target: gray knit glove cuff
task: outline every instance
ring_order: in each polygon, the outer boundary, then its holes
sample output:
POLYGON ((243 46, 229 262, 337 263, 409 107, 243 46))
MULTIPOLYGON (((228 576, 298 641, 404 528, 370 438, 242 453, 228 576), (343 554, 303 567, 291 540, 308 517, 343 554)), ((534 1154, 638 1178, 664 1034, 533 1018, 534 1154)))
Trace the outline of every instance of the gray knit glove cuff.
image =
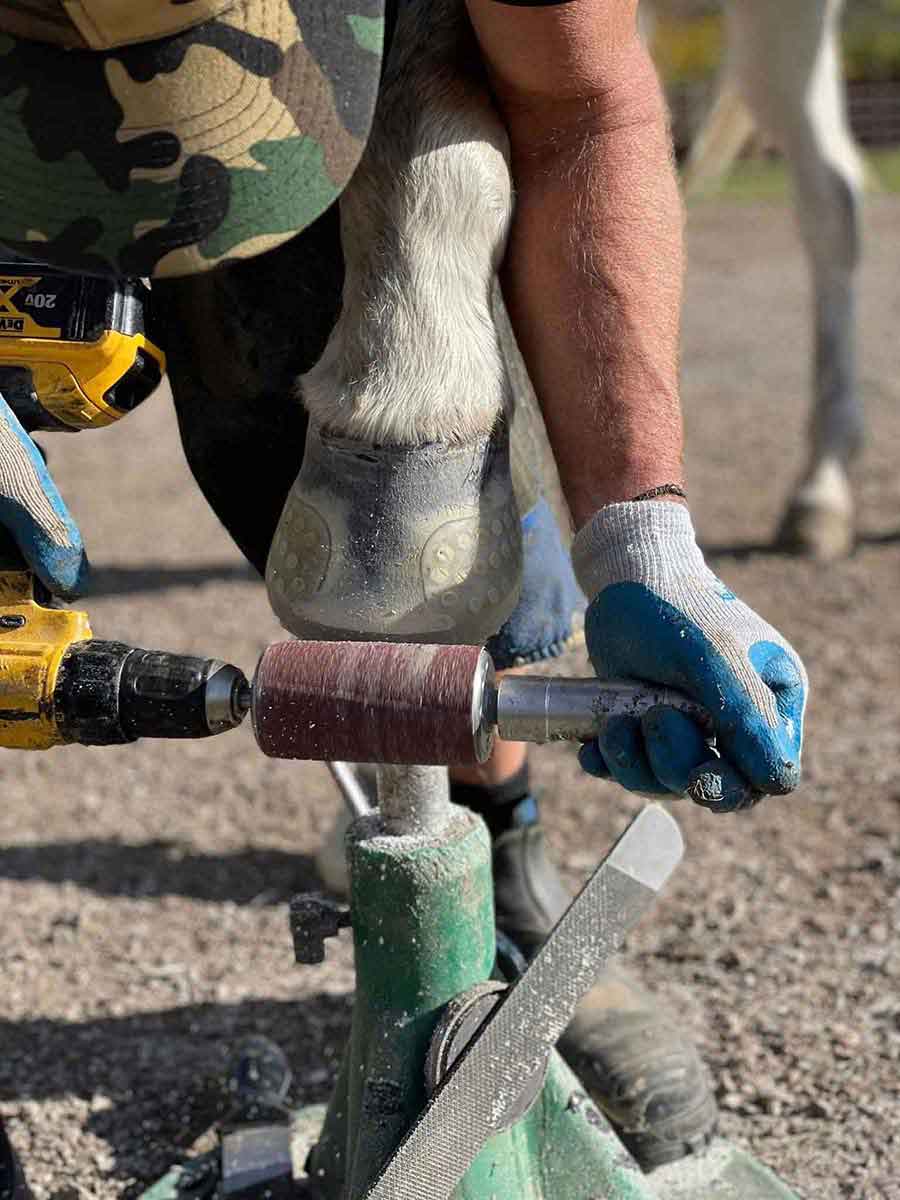
POLYGON ((639 581, 656 590, 655 584, 667 590, 675 575, 703 575, 709 572, 697 543, 691 516, 686 506, 668 501, 643 501, 611 504, 601 509, 580 530, 573 541, 571 553, 575 574, 584 593, 590 599, 611 583, 639 581))

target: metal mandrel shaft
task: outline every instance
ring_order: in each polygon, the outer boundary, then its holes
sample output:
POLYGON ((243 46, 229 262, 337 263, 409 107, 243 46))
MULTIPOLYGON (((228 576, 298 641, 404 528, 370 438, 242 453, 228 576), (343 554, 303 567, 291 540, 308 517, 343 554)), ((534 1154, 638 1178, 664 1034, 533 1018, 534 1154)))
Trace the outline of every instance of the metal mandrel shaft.
POLYGON ((678 691, 637 682, 619 681, 605 682, 592 678, 536 677, 509 676, 500 681, 493 697, 486 697, 487 716, 503 740, 541 743, 564 740, 586 741, 595 737, 605 721, 615 717, 630 716, 639 718, 658 705, 676 708, 710 730, 710 717, 704 708, 678 691))

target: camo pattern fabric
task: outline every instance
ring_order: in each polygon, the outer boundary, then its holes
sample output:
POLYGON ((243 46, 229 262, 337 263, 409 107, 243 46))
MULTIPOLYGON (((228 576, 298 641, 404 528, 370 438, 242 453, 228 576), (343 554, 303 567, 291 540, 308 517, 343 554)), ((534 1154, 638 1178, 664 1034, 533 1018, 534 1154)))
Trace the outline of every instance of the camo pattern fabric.
POLYGON ((385 0, 0 0, 0 242, 18 252, 82 271, 165 277, 189 274, 273 248, 314 221, 339 195, 361 156, 370 128, 379 82, 384 31, 385 0))

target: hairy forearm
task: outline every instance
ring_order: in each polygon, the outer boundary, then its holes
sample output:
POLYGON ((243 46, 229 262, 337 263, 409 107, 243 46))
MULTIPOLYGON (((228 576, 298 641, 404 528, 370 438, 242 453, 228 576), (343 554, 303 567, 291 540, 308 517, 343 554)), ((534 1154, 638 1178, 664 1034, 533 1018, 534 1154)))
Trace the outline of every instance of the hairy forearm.
POLYGON ((498 98, 510 134, 517 209, 503 271, 503 286, 512 321, 539 398, 573 518, 578 526, 603 504, 632 497, 660 484, 682 480, 682 427, 678 393, 677 366, 682 277, 682 213, 672 166, 666 112, 652 66, 637 39, 627 53, 617 54, 617 75, 598 93, 535 104, 499 87, 498 98))

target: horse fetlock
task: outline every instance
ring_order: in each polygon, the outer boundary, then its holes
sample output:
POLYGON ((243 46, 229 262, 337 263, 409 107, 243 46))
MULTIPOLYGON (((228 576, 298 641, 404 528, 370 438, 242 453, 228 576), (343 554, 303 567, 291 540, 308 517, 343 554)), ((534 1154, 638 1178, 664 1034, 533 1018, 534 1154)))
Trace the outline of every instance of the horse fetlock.
POLYGON ((502 423, 489 435, 470 445, 380 446, 330 435, 311 425, 303 466, 288 499, 270 551, 266 576, 269 598, 275 612, 290 633, 310 639, 369 639, 449 643, 481 643, 498 630, 518 600, 522 565, 521 520, 513 497, 506 430, 502 423))
POLYGON ((795 502, 811 507, 817 507, 840 513, 853 514, 853 496, 849 478, 843 460, 836 457, 823 457, 811 465, 796 491, 795 502))
POLYGON ((855 510, 850 482, 842 462, 833 458, 827 458, 813 466, 798 488, 787 509, 779 527, 777 541, 784 549, 824 562, 833 561, 851 554, 855 540, 855 510))
POLYGON ((791 553, 825 563, 835 561, 851 555, 855 544, 855 524, 852 512, 845 512, 814 505, 808 505, 795 499, 784 514, 775 541, 781 548, 791 553))
POLYGON ((490 309, 491 288, 505 245, 512 203, 506 134, 473 64, 477 62, 462 4, 410 2, 402 11, 366 154, 341 200, 341 223, 346 272, 342 312, 322 359, 302 380, 304 402, 321 428, 360 440, 397 445, 470 442, 488 434, 508 405, 508 386, 490 309))
POLYGON ((865 420, 859 393, 842 389, 837 392, 823 387, 811 417, 809 433, 812 464, 804 478, 804 485, 809 483, 820 493, 840 495, 847 486, 847 468, 859 454, 865 442, 865 420))

